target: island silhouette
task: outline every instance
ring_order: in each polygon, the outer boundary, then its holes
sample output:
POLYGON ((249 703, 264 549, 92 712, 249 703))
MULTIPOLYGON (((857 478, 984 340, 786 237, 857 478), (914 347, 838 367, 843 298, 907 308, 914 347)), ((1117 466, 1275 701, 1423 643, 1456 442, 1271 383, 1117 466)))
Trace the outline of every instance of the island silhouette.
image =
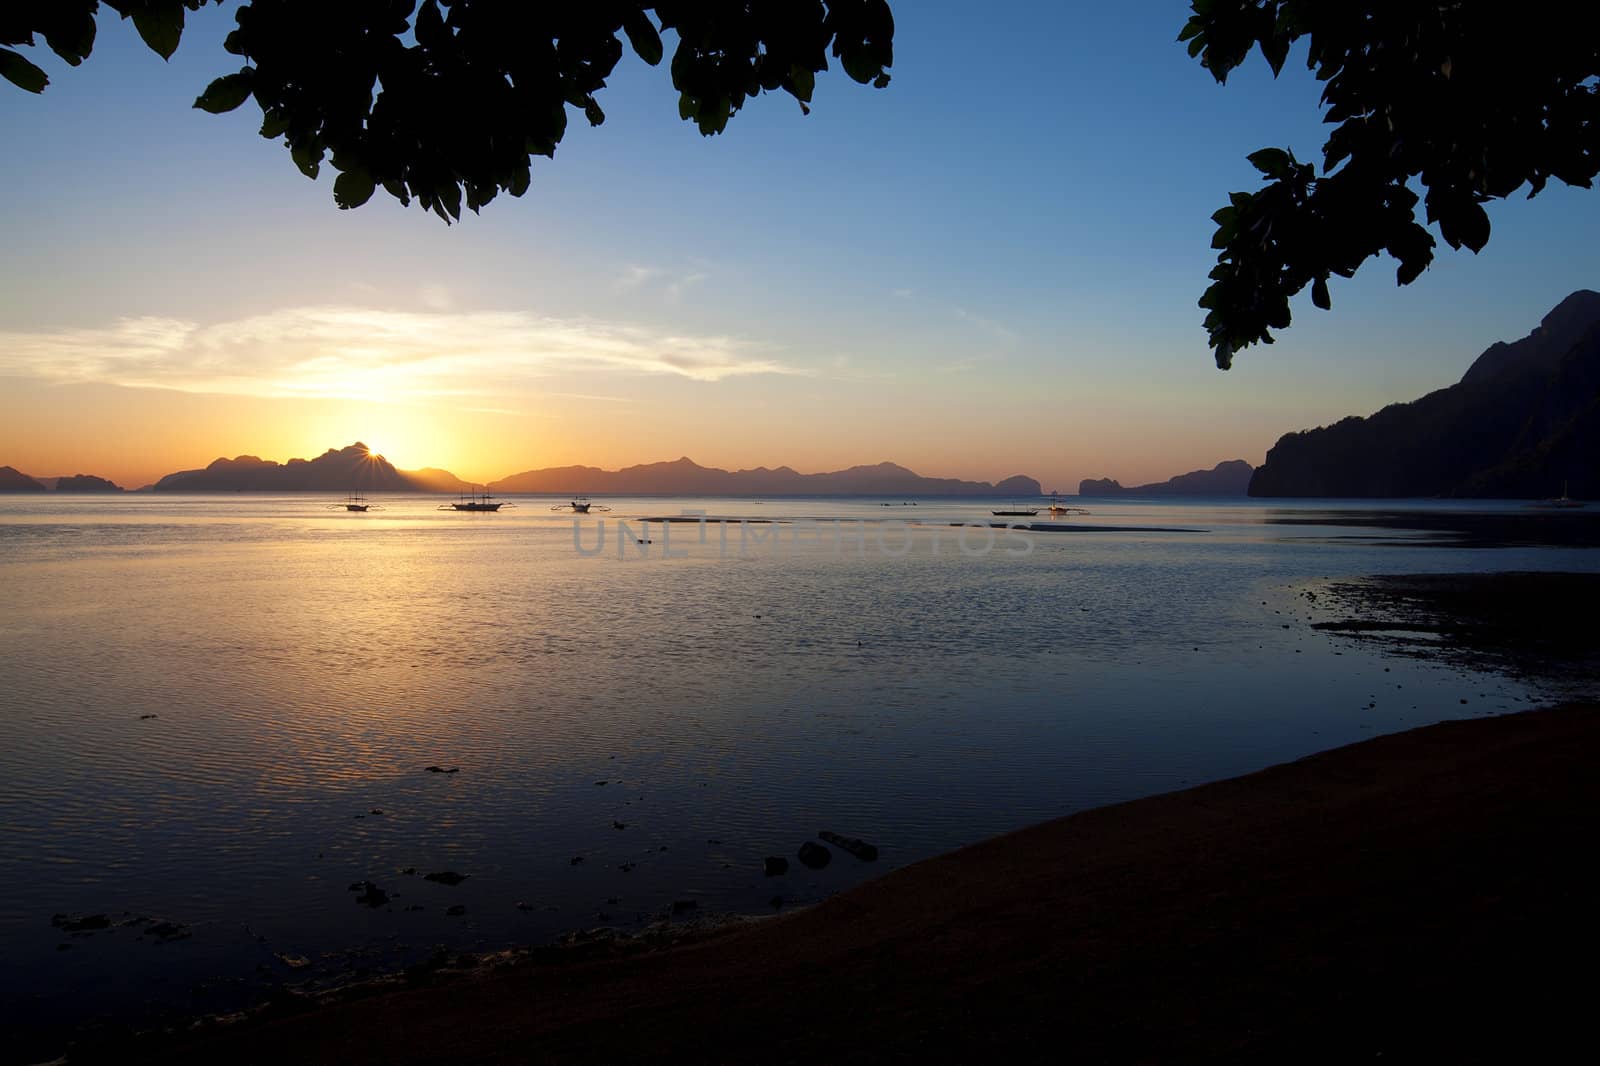
POLYGON ((1410 402, 1393 404, 1367 417, 1349 417, 1329 426, 1287 434, 1272 447, 1250 481, 1249 495, 1265 497, 1376 497, 1545 498, 1564 490, 1580 500, 1600 492, 1600 292, 1577 290, 1554 307, 1528 336, 1512 343, 1496 342, 1475 359, 1459 382, 1410 402))
POLYGON ((37 480, 21 472, 10 466, 0 466, 0 492, 11 493, 40 493, 48 491, 46 486, 37 480))
MULTIPOLYGON (((787 466, 733 471, 699 465, 686 456, 674 461, 635 465, 613 471, 584 465, 529 470, 489 483, 484 487, 495 493, 544 494, 682 495, 979 496, 1041 496, 1040 482, 1021 474, 994 482, 925 477, 893 462, 804 475, 787 466)), ((216 459, 203 468, 176 472, 160 478, 151 488, 160 492, 260 491, 264 492, 345 491, 455 493, 479 488, 438 467, 403 472, 359 441, 311 459, 290 459, 285 464, 251 455, 216 459)))
POLYGON ((1116 479, 1084 479, 1079 484, 1079 496, 1245 496, 1254 470, 1248 462, 1237 459, 1222 462, 1209 470, 1198 470, 1176 476, 1166 481, 1124 488, 1116 479))

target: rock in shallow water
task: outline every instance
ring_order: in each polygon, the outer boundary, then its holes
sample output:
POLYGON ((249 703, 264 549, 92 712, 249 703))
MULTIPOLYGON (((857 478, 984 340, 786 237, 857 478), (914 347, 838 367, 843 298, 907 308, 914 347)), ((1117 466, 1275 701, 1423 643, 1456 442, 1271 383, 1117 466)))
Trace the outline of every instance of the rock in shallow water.
POLYGON ((831 853, 827 848, 810 841, 802 844, 798 852, 798 857, 801 863, 813 870, 818 870, 827 866, 831 860, 831 853))
POLYGON ((389 895, 380 887, 369 881, 364 880, 349 884, 347 891, 360 893, 356 898, 356 903, 372 908, 386 905, 390 900, 389 895))
POLYGON ((781 857, 769 856, 763 859, 763 872, 766 877, 779 876, 787 873, 789 866, 788 859, 781 857))
POLYGON ((52 916, 51 921, 52 925, 66 932, 78 932, 108 929, 111 923, 107 915, 99 914, 75 917, 57 913, 52 916))
POLYGON ((838 847, 862 861, 875 861, 878 857, 878 851, 876 847, 857 838, 850 838, 825 830, 818 833, 819 838, 838 847))

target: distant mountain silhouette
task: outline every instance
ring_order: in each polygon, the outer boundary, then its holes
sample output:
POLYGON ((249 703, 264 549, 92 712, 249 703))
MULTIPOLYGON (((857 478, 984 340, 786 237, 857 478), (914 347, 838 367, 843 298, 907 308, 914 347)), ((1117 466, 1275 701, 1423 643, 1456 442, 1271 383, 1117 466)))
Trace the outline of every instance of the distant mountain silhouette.
POLYGON ((1351 417, 1327 427, 1285 435, 1271 450, 1249 484, 1251 496, 1412 497, 1488 497, 1537 498, 1557 495, 1565 482, 1576 499, 1600 494, 1600 293, 1581 289, 1558 304, 1529 336, 1512 343, 1495 343, 1481 354, 1458 383, 1411 402, 1392 405, 1367 418, 1351 417))
POLYGON ((283 464, 248 455, 217 459, 203 469, 183 471, 164 476, 153 486, 156 491, 206 492, 213 491, 364 491, 410 492, 420 489, 383 458, 370 453, 364 444, 358 442, 342 449, 331 449, 315 459, 292 459, 283 464))
POLYGON ((47 492, 45 485, 8 465, 0 467, 0 492, 9 493, 34 492, 47 492))
POLYGON ((69 493, 119 493, 125 491, 122 487, 107 479, 92 475, 76 474, 49 479, 49 487, 58 492, 69 493))
MULTIPOLYGON (((884 495, 1039 496, 1039 482, 1019 475, 994 483, 925 477, 890 462, 829 473, 801 474, 788 467, 734 471, 702 467, 683 457, 677 461, 640 465, 613 472, 583 465, 528 471, 488 484, 487 489, 501 493, 672 495, 884 495)), ((167 474, 151 487, 156 491, 203 492, 233 491, 430 492, 454 493, 479 487, 436 467, 402 472, 358 442, 342 449, 331 449, 313 460, 292 459, 282 464, 250 455, 217 459, 204 468, 167 474)))
POLYGON ((1220 463, 1210 470, 1198 470, 1176 476, 1164 482, 1124 488, 1116 479, 1085 479, 1079 483, 1079 496, 1242 496, 1246 494, 1253 472, 1251 465, 1243 460, 1231 460, 1220 463))
POLYGON ((1042 493, 1038 481, 1019 475, 994 483, 923 477, 906 468, 889 462, 826 473, 802 474, 787 466, 734 471, 700 466, 685 456, 675 461, 636 465, 613 472, 583 465, 525 471, 489 484, 495 492, 548 494, 603 493, 618 495, 748 495, 760 496, 805 495, 883 496, 942 495, 975 496, 1037 496, 1042 493))
POLYGON ((413 486, 414 491, 420 491, 452 494, 470 491, 476 486, 443 469, 429 467, 410 471, 400 471, 401 475, 413 486))

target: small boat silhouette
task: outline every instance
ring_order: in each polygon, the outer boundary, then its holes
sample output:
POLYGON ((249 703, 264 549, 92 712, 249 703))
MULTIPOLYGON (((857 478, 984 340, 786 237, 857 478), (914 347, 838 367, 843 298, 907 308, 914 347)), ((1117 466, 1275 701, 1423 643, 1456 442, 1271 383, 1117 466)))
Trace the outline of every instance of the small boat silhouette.
POLYGON ((552 506, 551 511, 569 511, 579 514, 587 514, 592 512, 609 512, 611 508, 601 505, 596 505, 586 496, 579 495, 572 498, 569 503, 552 506))
POLYGON ((441 506, 438 510, 448 510, 461 512, 496 512, 503 508, 512 505, 506 502, 495 499, 485 491, 481 493, 466 493, 459 496, 457 501, 441 506))

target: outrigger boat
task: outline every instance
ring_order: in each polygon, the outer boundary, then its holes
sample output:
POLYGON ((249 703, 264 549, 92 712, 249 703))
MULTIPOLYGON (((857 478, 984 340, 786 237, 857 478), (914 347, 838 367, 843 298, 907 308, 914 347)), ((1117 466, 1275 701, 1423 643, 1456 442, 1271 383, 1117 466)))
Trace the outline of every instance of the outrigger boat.
POLYGON ((441 506, 438 510, 449 510, 463 512, 498 512, 502 507, 513 506, 505 501, 496 500, 485 491, 481 493, 472 493, 462 494, 457 501, 441 506))
POLYGON ((1018 505, 1013 505, 1012 509, 998 509, 990 511, 992 515, 1009 517, 1014 516, 1035 516, 1039 513, 1039 508, 1025 508, 1018 505))
POLYGON ((1047 509, 1049 514, 1053 516, 1063 516, 1073 514, 1089 514, 1088 509, 1070 506, 1063 504, 1058 493, 1051 493, 1047 509))
POLYGON ((575 496, 569 503, 553 506, 551 511, 569 511, 579 514, 588 514, 592 512, 609 512, 611 508, 601 505, 596 505, 586 496, 575 496))
POLYGON ((373 507, 360 492, 351 492, 343 503, 328 505, 332 508, 337 509, 341 508, 349 512, 367 512, 373 507))

